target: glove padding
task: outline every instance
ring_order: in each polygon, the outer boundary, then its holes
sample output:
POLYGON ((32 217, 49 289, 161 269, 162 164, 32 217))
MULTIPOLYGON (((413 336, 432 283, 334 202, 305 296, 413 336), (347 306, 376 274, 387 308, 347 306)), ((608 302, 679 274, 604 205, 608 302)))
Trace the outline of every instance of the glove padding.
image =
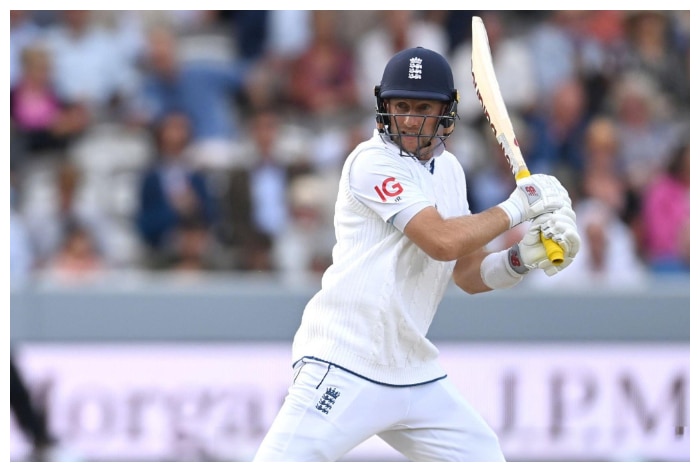
POLYGON ((554 176, 543 174, 536 174, 520 179, 516 182, 517 186, 508 199, 498 205, 509 215, 511 228, 525 221, 530 220, 544 213, 550 213, 566 206, 571 207, 571 200, 567 191, 554 176))
POLYGON ((542 269, 549 276, 553 276, 570 265, 580 249, 581 240, 576 227, 576 216, 570 206, 566 206, 554 212, 542 214, 533 220, 529 229, 521 241, 510 248, 509 253, 509 264, 514 271, 520 274, 524 274, 535 268, 542 269), (548 259, 544 245, 540 238, 540 233, 558 243, 564 252, 564 260, 560 265, 554 265, 548 259))

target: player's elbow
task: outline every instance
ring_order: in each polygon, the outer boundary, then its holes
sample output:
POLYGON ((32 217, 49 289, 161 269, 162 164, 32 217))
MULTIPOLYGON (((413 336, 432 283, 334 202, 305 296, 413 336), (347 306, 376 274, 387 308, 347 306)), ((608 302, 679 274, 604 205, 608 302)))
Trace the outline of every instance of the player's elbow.
POLYGON ((474 283, 466 281, 459 281, 456 279, 454 279, 456 286, 468 294, 473 295, 487 292, 493 290, 481 283, 474 283))
POLYGON ((486 254, 485 250, 480 251, 476 251, 458 259, 453 270, 452 277, 455 285, 465 292, 471 295, 487 292, 493 290, 484 282, 481 267, 486 254))
POLYGON ((440 240, 434 240, 427 248, 423 248, 426 253, 432 258, 438 261, 444 262, 453 261, 460 257, 459 249, 458 246, 447 240, 442 241, 440 240))

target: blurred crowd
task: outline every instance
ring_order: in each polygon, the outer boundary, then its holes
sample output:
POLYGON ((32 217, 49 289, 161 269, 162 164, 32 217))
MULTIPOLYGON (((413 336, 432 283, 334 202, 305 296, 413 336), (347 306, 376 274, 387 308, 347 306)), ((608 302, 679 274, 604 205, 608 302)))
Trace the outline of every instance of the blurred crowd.
MULTIPOLYGON (((398 50, 419 45, 441 53, 451 60, 460 97, 458 128, 447 144, 464 165, 473 213, 505 200, 514 187, 512 175, 484 118, 470 79, 471 15, 481 15, 488 30, 497 76, 530 171, 555 174, 570 190, 584 243, 574 265, 557 277, 562 284, 632 285, 656 273, 689 273, 690 197, 690 62, 690 11, 252 11, 12 11, 10 16, 11 214, 11 276, 18 282, 38 275, 72 283, 124 270, 195 273, 230 272, 276 274, 290 283, 317 279, 330 262, 334 238, 332 220, 339 173, 347 153, 375 129, 373 86, 378 84, 386 61, 398 50)), ((494 250, 513 244, 507 237, 493 242, 494 250)))

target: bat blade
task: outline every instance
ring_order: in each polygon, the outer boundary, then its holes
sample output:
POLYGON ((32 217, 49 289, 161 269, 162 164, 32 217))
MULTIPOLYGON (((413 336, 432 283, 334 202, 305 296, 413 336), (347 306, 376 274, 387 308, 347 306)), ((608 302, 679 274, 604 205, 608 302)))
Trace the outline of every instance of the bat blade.
POLYGON ((480 17, 475 16, 472 20, 472 80, 483 111, 498 142, 509 163, 514 176, 517 179, 529 176, 530 174, 523 157, 506 107, 500 89, 494 69, 488 37, 483 21, 480 17))
MULTIPOLYGON (((482 19, 475 15, 472 19, 472 47, 471 66, 472 78, 476 93, 489 124, 505 156, 508 160, 512 172, 516 181, 529 176, 530 172, 523 157, 514 131, 512 123, 503 99, 494 69, 489 41, 486 29, 482 19)), ((558 265, 563 262, 563 251, 557 243, 540 235, 548 256, 553 264, 558 265)))

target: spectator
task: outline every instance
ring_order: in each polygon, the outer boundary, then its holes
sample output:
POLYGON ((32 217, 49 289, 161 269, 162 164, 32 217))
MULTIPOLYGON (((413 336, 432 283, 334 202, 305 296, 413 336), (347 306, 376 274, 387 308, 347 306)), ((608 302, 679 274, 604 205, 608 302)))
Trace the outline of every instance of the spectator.
POLYGON ((276 240, 273 250, 274 263, 286 283, 293 284, 319 283, 321 276, 331 262, 331 255, 335 239, 332 223, 324 206, 327 198, 326 187, 321 178, 309 172, 293 178, 288 188, 289 222, 276 240))
POLYGON ((174 31, 164 26, 156 26, 149 31, 144 76, 139 96, 135 101, 131 119, 149 126, 154 124, 173 111, 182 111, 189 117, 191 124, 192 163, 196 166, 213 169, 230 167, 232 140, 239 136, 236 101, 244 80, 244 72, 233 60, 181 60, 179 41, 174 31))
POLYGON ((76 221, 89 231, 100 251, 105 247, 107 235, 105 231, 107 227, 104 215, 93 211, 81 198, 84 176, 80 168, 73 164, 69 158, 56 163, 40 163, 45 165, 38 166, 22 178, 21 189, 19 197, 19 210, 23 216, 35 251, 37 269, 43 269, 61 247, 66 236, 67 221, 76 221))
MULTIPOLYGON (((251 244, 266 252, 272 249, 278 236, 289 222, 287 195, 290 179, 300 173, 310 172, 314 165, 312 155, 316 142, 305 132, 301 132, 275 109, 265 108, 254 111, 247 121, 246 128, 248 137, 239 144, 240 159, 237 166, 229 175, 228 193, 225 198, 227 214, 225 236, 226 242, 244 257, 251 251, 245 249, 251 244), (314 146, 309 149, 309 142, 314 142, 314 146), (260 245, 263 240, 268 241, 260 245)), ((239 257, 236 267, 246 270, 239 257)), ((269 253, 258 259, 272 261, 269 253)), ((267 270, 276 270, 271 265, 267 270)))
POLYGON ((672 157, 665 171, 651 181, 643 195, 641 203, 644 257, 650 268, 656 272, 689 272, 690 268, 690 146, 687 144, 679 147, 672 157))
POLYGON ((343 114, 347 114, 357 107, 357 101, 353 51, 340 41, 338 33, 338 11, 312 11, 312 36, 310 44, 290 66, 290 74, 289 95, 292 105, 309 118, 315 119, 320 123, 327 121, 337 121, 343 114))
POLYGON ((46 269, 46 273, 50 279, 62 284, 78 284, 90 282, 98 279, 106 273, 107 267, 93 240, 90 232, 78 222, 73 220, 67 220, 64 235, 64 239, 60 248, 48 263, 46 269))
POLYGON ((537 22, 529 34, 529 39, 527 43, 531 50, 532 64, 535 71, 536 83, 538 87, 536 98, 537 103, 545 104, 549 103, 552 93, 559 88, 562 83, 577 79, 585 82, 591 77, 600 75, 605 64, 605 53, 597 38, 589 34, 587 30, 587 18, 590 13, 582 10, 558 10, 545 13, 544 20, 537 22))
POLYGON ((619 144, 616 126, 614 121, 608 117, 598 116, 591 120, 586 130, 584 140, 584 167, 580 185, 575 192, 583 198, 594 197, 604 202, 620 216, 626 213, 627 195, 629 190, 624 179, 619 158, 619 144))
POLYGON ((248 111, 274 106, 279 110, 283 110, 289 106, 287 92, 289 88, 289 72, 291 65, 309 46, 311 37, 311 11, 303 10, 274 10, 268 12, 266 19, 266 34, 262 55, 250 66, 246 80, 244 98, 248 111))
POLYGON ((629 186, 634 193, 641 195, 653 176, 662 173, 666 166, 673 148, 680 137, 681 128, 665 115, 663 103, 654 82, 648 76, 637 73, 627 73, 620 77, 611 95, 611 106, 619 137, 620 149, 620 158, 625 178, 629 186))
POLYGON ((50 49, 54 67, 54 75, 58 93, 62 100, 76 104, 83 104, 90 113, 94 122, 113 119, 118 106, 125 97, 130 95, 135 85, 135 65, 130 56, 120 49, 121 43, 107 30, 95 22, 92 11, 86 10, 65 10, 60 12, 60 23, 50 26, 47 32, 46 43, 50 49))
POLYGON ((172 112, 163 117, 155 128, 155 137, 158 155, 156 161, 146 170, 140 185, 139 206, 136 217, 137 228, 152 258, 151 264, 160 267, 173 256, 175 231, 183 225, 201 224, 211 230, 217 220, 218 206, 203 173, 193 168, 188 159, 188 147, 191 141, 191 131, 189 118, 184 113, 172 112))
MULTIPOLYGON (((258 110, 249 119, 247 128, 251 137, 241 145, 249 159, 232 172, 231 177, 230 191, 227 197, 230 216, 228 220, 232 234, 232 244, 241 248, 240 253, 247 261, 252 253, 264 252, 264 256, 256 257, 258 270, 262 270, 260 261, 266 261, 265 270, 274 270, 269 252, 275 244, 275 240, 288 224, 289 218, 286 197, 290 171, 296 164, 286 155, 288 148, 282 145, 284 138, 283 125, 279 116, 273 109, 258 110)), ((251 270, 251 266, 240 262, 238 266, 244 270, 251 270)))
POLYGON ((169 271, 186 275, 196 275, 204 272, 217 269, 218 265, 212 260, 214 256, 214 251, 212 243, 213 239, 213 234, 205 225, 198 221, 191 220, 181 222, 174 231, 173 240, 173 250, 168 259, 163 262, 163 268, 169 271))
POLYGON ((277 154, 281 151, 275 145, 279 135, 280 126, 278 117, 269 111, 262 111, 253 118, 252 135, 257 147, 256 161, 250 171, 250 182, 253 224, 256 230, 269 236, 273 240, 281 232, 288 222, 288 214, 286 208, 286 191, 288 183, 288 171, 283 159, 277 154))
POLYGON ((90 126, 89 112, 79 103, 68 103, 61 100, 53 87, 51 58, 45 48, 33 44, 22 51, 22 72, 10 92, 10 116, 13 127, 18 139, 22 141, 24 150, 30 157, 40 153, 57 154, 61 156, 71 142, 90 126))
POLYGON ((683 48, 672 47, 672 31, 671 14, 665 11, 639 10, 627 13, 625 24, 625 49, 621 66, 623 71, 630 72, 639 72, 645 75, 655 83, 655 88, 669 100, 673 109, 686 115, 689 111, 690 98, 689 77, 689 67, 686 63, 683 48))
POLYGON ((541 105, 535 113, 528 115, 526 119, 532 144, 528 157, 528 165, 533 173, 552 173, 557 176, 567 188, 575 187, 573 177, 582 171, 584 165, 582 151, 585 131, 590 117, 587 114, 587 102, 588 98, 583 82, 577 78, 559 82, 551 94, 551 98, 546 105, 541 105))

